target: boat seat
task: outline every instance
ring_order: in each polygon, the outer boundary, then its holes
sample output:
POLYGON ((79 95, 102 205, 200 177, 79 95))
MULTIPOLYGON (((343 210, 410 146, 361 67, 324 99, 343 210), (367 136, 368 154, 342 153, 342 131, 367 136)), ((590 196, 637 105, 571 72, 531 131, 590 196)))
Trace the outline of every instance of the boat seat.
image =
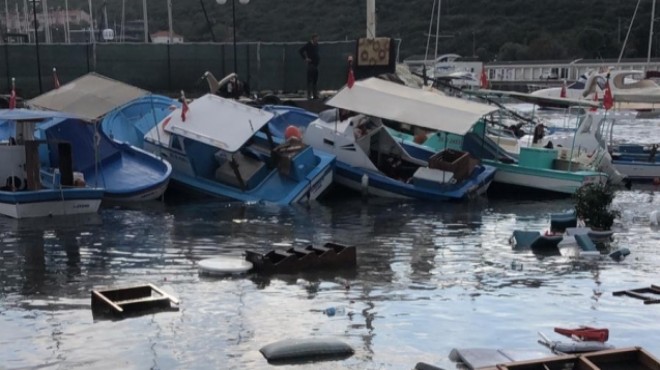
POLYGON ((450 183, 454 177, 452 172, 445 171, 437 169, 425 167, 419 167, 413 175, 413 181, 429 182, 436 183, 450 183))
POLYGON ((574 237, 578 245, 581 249, 582 251, 591 252, 596 252, 597 250, 595 243, 591 240, 589 236, 584 234, 575 234, 574 237))
MULTIPOLYGON (((248 184, 249 180, 263 168, 267 165, 259 160, 245 155, 239 152, 235 152, 233 157, 238 165, 238 169, 244 182, 248 184)), ((234 186, 239 188, 240 184, 231 165, 231 160, 226 160, 219 166, 215 172, 215 179, 220 182, 234 186)))
POLYGON ((538 231, 530 231, 514 230, 512 237, 513 243, 513 249, 525 249, 530 248, 534 243, 541 235, 538 231))

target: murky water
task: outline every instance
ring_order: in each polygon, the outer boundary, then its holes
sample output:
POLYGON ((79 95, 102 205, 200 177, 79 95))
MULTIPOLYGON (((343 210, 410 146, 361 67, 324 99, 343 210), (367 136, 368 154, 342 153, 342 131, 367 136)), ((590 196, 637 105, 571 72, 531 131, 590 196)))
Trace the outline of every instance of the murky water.
MULTIPOLYGON (((345 360, 279 367, 301 369, 410 369, 418 360, 454 369, 447 356, 453 347, 521 348, 543 350, 537 342, 538 330, 557 340, 564 339, 551 332, 554 326, 590 325, 610 328, 610 343, 616 346, 641 346, 660 356, 660 305, 646 305, 635 299, 612 296, 613 291, 659 284, 658 226, 650 226, 649 213, 660 208, 660 193, 650 184, 617 194, 614 207, 627 212, 615 226, 617 231, 612 247, 627 247, 633 253, 620 264, 607 258, 584 260, 561 256, 539 257, 528 251, 514 252, 508 242, 514 229, 543 230, 548 227, 548 213, 571 208, 570 200, 539 201, 482 199, 469 204, 432 205, 416 202, 368 201, 340 196, 306 207, 278 207, 184 200, 148 204, 131 209, 109 208, 92 217, 18 221, 0 218, 0 368, 91 369, 204 369, 213 368, 259 369, 271 367, 258 351, 264 345, 285 338, 336 337, 354 346, 356 354, 345 360), (358 265, 353 274, 218 278, 199 277, 197 262, 218 255, 240 256, 246 249, 267 252, 273 243, 284 242, 299 245, 331 241, 358 246, 358 265), (90 305, 90 289, 151 282, 181 299, 180 310, 115 321, 94 321, 90 305), (328 317, 321 311, 329 307, 343 307, 347 313, 328 317)), ((636 122, 644 137, 658 132, 657 127, 636 122)))
MULTIPOLYGON (((547 212, 570 208, 570 201, 481 201, 470 204, 433 205, 372 200, 366 203, 358 199, 334 200, 296 209, 203 202, 169 205, 155 204, 139 209, 105 209, 97 217, 43 222, 0 220, 0 284, 0 358, 4 367, 169 369, 178 368, 263 368, 269 366, 258 351, 264 345, 287 337, 339 337, 352 345, 357 353, 347 360, 294 366, 298 368, 406 369, 421 361, 452 367, 447 356, 452 347, 526 348, 539 349, 537 330, 551 335, 553 326, 594 325, 611 329, 611 343, 618 346, 641 346, 660 354, 660 306, 644 305, 638 300, 611 296, 613 291, 656 284, 660 257, 657 252, 658 234, 643 218, 620 224, 614 245, 630 247, 632 255, 620 264, 607 258, 586 262, 561 256, 540 258, 529 252, 513 252, 507 241, 514 229, 542 230, 548 225, 547 212), (358 246, 358 265, 354 276, 343 276, 351 286, 331 276, 247 277, 218 279, 199 277, 196 262, 217 255, 239 255, 246 249, 267 252, 276 241, 300 244, 334 241, 358 246), (154 314, 120 321, 94 321, 90 309, 90 290, 95 287, 129 285, 152 282, 181 299, 181 311, 154 314), (344 307, 347 314, 328 317, 320 311, 329 307, 344 307)), ((646 212, 658 208, 659 200, 648 190, 619 193, 617 207, 635 207, 646 212)))

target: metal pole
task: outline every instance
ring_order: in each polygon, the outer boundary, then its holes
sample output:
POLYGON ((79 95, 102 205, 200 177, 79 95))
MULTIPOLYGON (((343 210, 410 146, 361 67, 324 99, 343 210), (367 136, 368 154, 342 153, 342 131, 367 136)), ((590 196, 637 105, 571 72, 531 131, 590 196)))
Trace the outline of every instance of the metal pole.
POLYGON ((121 31, 120 42, 125 42, 125 0, 122 0, 121 20, 121 31))
POLYGON ((653 0, 652 5, 651 16, 651 20, 649 34, 648 48, 647 63, 650 63, 652 47, 653 32, 654 26, 655 16, 655 10, 656 0, 653 0))
POLYGON ((148 33, 148 19, 147 8, 147 4, 146 0, 143 0, 143 14, 144 20, 143 18, 144 28, 144 42, 147 43, 148 43, 149 36, 148 33))
POLYGON ((66 43, 70 43, 71 42, 70 37, 70 28, 69 19, 68 4, 68 0, 65 0, 65 34, 66 43))
POLYGON ((94 25, 94 21, 92 5, 92 0, 89 0, 88 2, 90 18, 90 42, 95 43, 94 25))
POLYGON ((236 31, 235 10, 235 0, 232 0, 232 8, 233 40, 233 54, 234 52, 233 58, 234 68, 233 72, 238 74, 237 67, 237 52, 236 35, 236 31))
POLYGON ((168 19, 169 33, 169 44, 173 43, 173 28, 172 9, 172 2, 171 0, 167 0, 168 19))
POLYGON ((47 0, 42 0, 42 9, 44 20, 44 25, 45 43, 48 44, 52 42, 51 40, 50 29, 50 22, 48 10, 47 0))
POLYGON ((35 46, 36 52, 37 68, 37 72, 39 87, 40 94, 44 93, 43 92, 43 88, 40 67, 41 69, 40 58, 39 50, 38 27, 36 7, 36 0, 32 0, 33 6, 33 17, 35 33, 35 46))

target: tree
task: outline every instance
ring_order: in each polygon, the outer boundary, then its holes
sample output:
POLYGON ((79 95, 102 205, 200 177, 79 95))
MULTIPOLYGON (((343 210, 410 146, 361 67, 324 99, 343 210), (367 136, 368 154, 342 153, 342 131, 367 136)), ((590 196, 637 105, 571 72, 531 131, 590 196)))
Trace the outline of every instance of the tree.
POLYGON ((512 61, 519 60, 529 60, 529 48, 525 45, 513 42, 507 42, 499 48, 498 57, 499 60, 508 60, 512 61))
POLYGON ((598 184, 590 183, 582 186, 576 191, 574 195, 576 214, 578 218, 584 220, 586 225, 595 229, 610 230, 615 218, 619 216, 619 211, 611 210, 610 207, 615 195, 613 188, 608 184, 598 184))

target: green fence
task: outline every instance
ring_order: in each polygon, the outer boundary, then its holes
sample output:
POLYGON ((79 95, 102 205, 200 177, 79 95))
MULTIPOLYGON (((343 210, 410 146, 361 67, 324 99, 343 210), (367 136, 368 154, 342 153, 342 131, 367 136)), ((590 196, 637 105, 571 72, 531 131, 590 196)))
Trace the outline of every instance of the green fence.
MULTIPOLYGON (((4 44, 0 50, 0 92, 9 92, 11 77, 15 78, 17 93, 21 96, 29 98, 40 94, 37 72, 39 68, 42 78, 42 91, 46 92, 54 88, 52 69, 57 68, 59 80, 63 84, 92 71, 151 91, 174 94, 181 89, 194 95, 207 91, 207 85, 201 78, 205 71, 210 71, 219 79, 233 71, 234 60, 233 43, 141 44, 100 43, 96 44, 51 44, 39 46, 40 65, 37 64, 37 50, 34 44, 4 44)), ((306 86, 306 67, 298 52, 303 43, 238 43, 236 57, 238 73, 241 79, 248 81, 252 91, 262 91, 266 90, 292 92, 304 90, 306 86)), ((319 89, 337 89, 346 82, 347 57, 355 52, 355 41, 321 42, 320 49, 321 57, 319 83, 319 89)))

